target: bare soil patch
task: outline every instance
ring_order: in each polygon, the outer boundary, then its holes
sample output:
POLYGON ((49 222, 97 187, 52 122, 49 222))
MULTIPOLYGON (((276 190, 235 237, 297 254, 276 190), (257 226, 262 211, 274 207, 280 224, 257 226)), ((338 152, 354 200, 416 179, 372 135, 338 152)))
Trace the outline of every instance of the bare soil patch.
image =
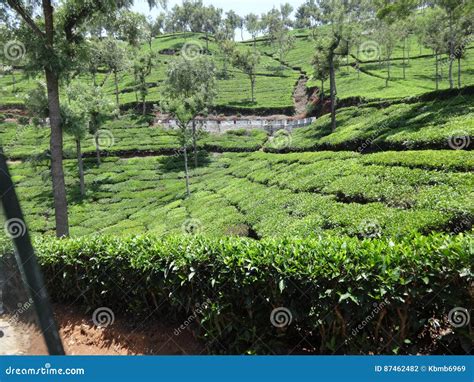
MULTIPOLYGON (((156 321, 137 326, 136 322, 132 323, 122 317, 116 317, 113 324, 104 328, 97 327, 92 321, 92 312, 87 313, 76 307, 67 307, 56 305, 54 307, 55 315, 66 354, 71 355, 172 355, 201 354, 205 349, 189 330, 185 330, 176 335, 175 330, 179 325, 172 327, 156 321)), ((42 336, 37 332, 30 337, 27 348, 23 350, 25 354, 46 354, 42 336)))

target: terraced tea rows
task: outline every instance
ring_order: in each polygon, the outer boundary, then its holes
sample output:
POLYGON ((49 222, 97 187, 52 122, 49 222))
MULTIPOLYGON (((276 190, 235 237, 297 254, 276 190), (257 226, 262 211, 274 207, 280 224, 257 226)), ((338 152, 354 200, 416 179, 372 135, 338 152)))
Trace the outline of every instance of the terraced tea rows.
MULTIPOLYGON (((74 161, 67 161, 68 184, 70 204, 71 235, 79 235, 116 233, 121 234, 151 232, 161 234, 185 232, 189 229, 212 236, 235 235, 258 237, 295 235, 300 236, 325 233, 344 234, 361 237, 406 235, 413 231, 425 233, 432 231, 463 231, 471 227, 473 218, 474 160, 470 152, 456 151, 426 151, 420 156, 413 152, 394 152, 363 155, 352 152, 328 152, 293 154, 271 154, 259 152, 246 154, 215 154, 199 157, 200 166, 191 173, 191 198, 185 198, 184 176, 181 157, 169 156, 123 159, 109 158, 98 168, 92 160, 87 162, 86 178, 87 194, 84 200, 80 198, 76 178, 76 166, 74 161)), ((52 232, 54 227, 49 174, 43 164, 35 168, 25 163, 11 166, 30 226, 36 232, 52 232)))

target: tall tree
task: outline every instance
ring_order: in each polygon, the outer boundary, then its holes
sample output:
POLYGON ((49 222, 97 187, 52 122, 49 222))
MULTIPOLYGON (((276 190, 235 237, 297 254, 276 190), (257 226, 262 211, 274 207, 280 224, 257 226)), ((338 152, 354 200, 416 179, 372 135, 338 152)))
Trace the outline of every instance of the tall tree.
POLYGON ((181 147, 184 154, 186 187, 186 193, 189 198, 190 194, 189 181, 188 149, 191 139, 194 149, 195 166, 197 166, 196 127, 195 120, 198 115, 205 115, 212 104, 216 94, 215 68, 212 62, 206 56, 201 56, 191 61, 182 55, 169 65, 164 88, 164 97, 160 104, 162 108, 177 120, 181 147))
POLYGON ((251 102, 254 103, 255 101, 255 87, 257 71, 257 68, 260 62, 260 54, 250 49, 242 51, 235 49, 233 56, 233 65, 241 70, 247 75, 250 81, 251 89, 251 102))
POLYGON ((330 86, 331 110, 331 121, 332 129, 336 130, 336 74, 335 74, 338 57, 341 53, 341 43, 349 37, 350 33, 351 25, 354 20, 354 15, 360 5, 360 0, 346 0, 342 1, 330 0, 318 0, 319 13, 320 21, 323 25, 327 25, 325 33, 321 33, 318 37, 318 42, 320 46, 324 46, 325 52, 324 56, 327 57, 328 62, 330 86))
POLYGON ((155 56, 152 52, 146 52, 138 56, 134 63, 134 73, 135 71, 137 81, 136 84, 140 95, 142 107, 142 115, 145 116, 146 114, 146 98, 148 94, 148 87, 147 78, 151 73, 153 66, 154 66, 155 56))
POLYGON ((247 30, 250 34, 253 40, 254 46, 255 50, 256 48, 256 41, 257 37, 261 30, 261 24, 258 15, 251 13, 245 17, 245 26, 247 30))
POLYGON ((203 15, 203 28, 202 32, 204 32, 206 36, 206 50, 209 51, 209 35, 215 35, 218 30, 222 20, 222 10, 211 5, 208 7, 204 7, 202 11, 203 15))
POLYGON ((297 10, 295 16, 296 20, 295 23, 295 27, 303 29, 304 28, 309 28, 312 32, 314 38, 315 36, 315 28, 318 24, 320 19, 320 11, 318 6, 315 0, 308 0, 300 6, 297 10))
POLYGON ((432 50, 435 62, 435 75, 434 77, 436 90, 438 90, 440 78, 439 69, 440 55, 444 50, 446 37, 446 27, 444 15, 442 10, 438 8, 434 8, 428 10, 421 20, 419 31, 422 37, 422 41, 424 46, 432 50))
POLYGON ((327 56, 327 49, 323 46, 320 45, 316 47, 316 52, 313 58, 312 62, 314 69, 314 78, 320 81, 321 85, 319 93, 321 101, 324 101, 325 95, 325 83, 329 77, 329 60, 327 56))
MULTIPOLYGON (((69 104, 80 105, 81 113, 85 115, 88 126, 89 133, 94 137, 94 141, 96 148, 96 156, 97 164, 101 165, 101 160, 100 149, 101 151, 100 140, 101 128, 113 112, 114 110, 114 106, 106 96, 100 87, 89 86, 81 82, 74 82, 67 88, 69 104)), ((75 110, 79 110, 78 106, 75 110)))
POLYGON ((110 74, 112 74, 114 83, 114 89, 116 105, 117 110, 120 110, 119 87, 119 77, 121 73, 123 73, 131 66, 129 60, 127 46, 123 43, 113 38, 107 37, 99 43, 101 59, 101 63, 106 67, 110 74))
POLYGON ((235 49, 235 42, 231 41, 231 36, 229 36, 226 29, 220 29, 215 36, 221 55, 223 63, 223 67, 222 76, 225 80, 229 78, 228 73, 228 66, 232 56, 235 49))
POLYGON ((453 64, 456 58, 456 41, 459 40, 459 34, 461 30, 459 23, 462 19, 465 11, 467 10, 468 2, 465 0, 436 0, 436 4, 445 11, 447 24, 448 24, 448 37, 447 41, 448 45, 448 52, 449 56, 448 61, 449 62, 448 77, 450 89, 454 88, 453 68, 453 64))
POLYGON ((225 27, 227 30, 230 36, 232 36, 232 40, 235 40, 235 30, 240 27, 241 23, 241 18, 235 11, 231 10, 227 12, 226 13, 226 18, 224 22, 225 27))
POLYGON ((84 167, 82 155, 81 142, 85 137, 87 132, 87 124, 86 115, 79 105, 76 104, 72 105, 64 102, 61 106, 61 121, 63 132, 72 136, 76 145, 76 155, 77 159, 80 189, 80 193, 82 197, 86 195, 85 186, 84 167))
POLYGON ((295 37, 290 34, 288 30, 282 29, 275 35, 276 41, 277 51, 281 65, 281 68, 283 68, 283 64, 286 56, 290 50, 294 48, 295 42, 295 37))
POLYGON ((284 26, 284 27, 289 28, 293 26, 293 22, 291 18, 291 15, 294 9, 292 5, 288 3, 286 3, 280 5, 280 13, 282 22, 284 26))

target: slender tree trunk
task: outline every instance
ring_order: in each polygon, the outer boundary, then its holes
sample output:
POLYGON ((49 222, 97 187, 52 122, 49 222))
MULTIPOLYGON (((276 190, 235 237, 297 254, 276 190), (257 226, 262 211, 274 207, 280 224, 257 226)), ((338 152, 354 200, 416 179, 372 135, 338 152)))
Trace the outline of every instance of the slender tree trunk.
POLYGON ((12 68, 12 72, 11 73, 12 77, 13 91, 14 92, 16 92, 16 80, 13 66, 12 68))
POLYGON ((117 110, 120 110, 119 93, 118 80, 117 75, 117 71, 113 70, 114 75, 115 93, 116 104, 117 110))
POLYGON ((81 144, 80 139, 76 139, 76 147, 78 166, 80 185, 80 190, 81 196, 85 196, 85 188, 84 173, 83 158, 82 160, 81 144))
POLYGON ((134 90, 136 101, 137 107, 139 103, 137 87, 138 85, 138 77, 136 71, 134 74, 134 84, 135 82, 134 90))
POLYGON ((205 37, 206 35, 206 54, 209 50, 209 34, 206 30, 205 37))
POLYGON ((324 100, 325 95, 324 92, 324 80, 321 80, 321 102, 325 101, 324 100))
POLYGON ((255 77, 253 76, 251 76, 251 99, 253 104, 255 101, 254 91, 255 83, 255 77))
POLYGON ((360 65, 359 56, 360 52, 360 48, 358 45, 357 49, 356 58, 357 71, 358 79, 360 79, 360 65))
POLYGON ((387 57, 387 74, 386 82, 385 84, 387 88, 389 83, 389 82, 391 79, 391 58, 389 57, 387 57))
POLYGON ((406 37, 404 38, 403 51, 403 79, 406 79, 406 52, 406 37))
POLYGON ((96 77, 96 72, 95 69, 92 73, 93 81, 94 88, 95 87, 97 86, 96 77))
POLYGON ((458 63, 458 88, 461 88, 461 59, 460 55, 457 59, 458 63))
POLYGON ((450 35, 449 40, 449 49, 450 53, 449 60, 449 79, 450 89, 454 89, 453 70, 454 53, 453 22, 453 17, 452 12, 450 13, 449 30, 450 35))
POLYGON ((196 126, 196 122, 194 118, 192 121, 192 135, 193 145, 194 163, 194 167, 197 168, 198 166, 198 154, 197 147, 196 126))
POLYGON ((97 130, 94 136, 95 140, 96 152, 96 157, 97 163, 100 167, 101 163, 100 149, 99 140, 99 131, 97 130))
POLYGON ((347 47, 346 62, 347 71, 348 73, 350 69, 349 66, 349 58, 350 54, 349 47, 349 42, 347 42, 347 46, 345 47, 347 47))
POLYGON ((435 52, 436 70, 435 78, 436 86, 436 90, 440 89, 439 88, 439 66, 438 51, 435 52))
POLYGON ((186 192, 188 198, 190 196, 189 181, 189 176, 188 161, 187 148, 185 143, 183 146, 184 157, 185 167, 185 174, 186 188, 186 192))
POLYGON ((144 96, 142 96, 142 115, 145 116, 146 116, 146 97, 144 96))
POLYGON ((410 64, 410 60, 411 46, 410 40, 407 37, 407 62, 408 66, 410 64))
POLYGON ((336 128, 336 83, 335 74, 334 57, 334 53, 333 53, 329 55, 330 87, 331 109, 331 123, 333 132, 336 128))
POLYGON ((49 114, 51 130, 50 140, 51 162, 51 172, 53 187, 53 194, 55 211, 56 233, 58 237, 69 236, 68 210, 63 165, 63 138, 61 126, 59 91, 59 83, 55 73, 46 68, 45 70, 47 85, 49 114))
POLYGON ((224 55, 224 64, 223 62, 224 66, 223 64, 224 75, 224 79, 227 79, 227 57, 228 56, 224 55))
MULTIPOLYGON (((51 128, 50 140, 51 162, 51 172, 55 213, 56 233, 58 237, 69 236, 68 208, 63 167, 63 138, 61 126, 59 88, 59 81, 56 73, 48 67, 45 67, 45 72, 47 87, 50 124, 51 128)), ((42 4, 45 22, 46 43, 46 47, 53 52, 54 42, 54 32, 53 9, 50 0, 43 0, 42 4)))

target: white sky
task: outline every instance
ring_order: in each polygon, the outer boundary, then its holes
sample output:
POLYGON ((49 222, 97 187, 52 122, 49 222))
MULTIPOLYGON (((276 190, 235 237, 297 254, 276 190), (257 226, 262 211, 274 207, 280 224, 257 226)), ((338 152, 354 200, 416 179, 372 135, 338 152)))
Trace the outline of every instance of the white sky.
MULTIPOLYGON (((268 11, 274 7, 278 7, 283 3, 290 3, 295 9, 305 2, 305 0, 237 0, 233 1, 225 0, 203 0, 204 5, 213 5, 218 8, 222 8, 225 12, 232 9, 241 16, 245 16, 246 14, 253 13, 260 14, 268 11)), ((150 11, 146 0, 136 0, 132 10, 145 14, 147 16, 156 17, 163 9, 155 8, 150 11)), ((182 0, 168 0, 168 9, 170 9, 176 4, 181 4, 182 0)), ((240 29, 236 33, 236 37, 240 40, 240 29)), ((246 33, 243 38, 250 38, 246 33)))

